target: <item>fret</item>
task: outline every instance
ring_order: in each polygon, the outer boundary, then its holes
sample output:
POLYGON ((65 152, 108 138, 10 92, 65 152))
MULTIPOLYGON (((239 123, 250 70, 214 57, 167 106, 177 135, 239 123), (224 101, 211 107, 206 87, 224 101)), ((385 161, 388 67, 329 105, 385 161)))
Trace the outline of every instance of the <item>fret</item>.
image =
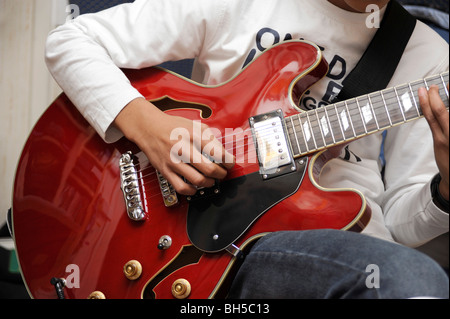
POLYGON ((299 125, 303 133, 303 134, 308 152, 318 149, 313 138, 313 135, 311 130, 311 126, 309 121, 308 112, 304 112, 306 113, 301 113, 299 117, 299 125))
POLYGON ((306 135, 303 129, 301 122, 301 117, 300 119, 301 114, 299 114, 294 118, 295 117, 291 117, 294 127, 297 132, 302 133, 300 134, 303 138, 303 141, 307 152, 311 151, 310 150, 306 139, 306 135), (297 122, 298 124, 295 123, 297 122))
POLYGON ((434 75, 436 76, 432 76, 424 79, 426 80, 424 81, 428 81, 430 83, 429 86, 434 85, 440 86, 441 80, 439 75, 434 75))
POLYGON ((285 120, 286 127, 288 134, 292 150, 294 157, 301 154, 302 153, 297 136, 297 135, 293 121, 292 116, 285 120))
POLYGON ((440 96, 443 101, 448 101, 449 96, 447 86, 445 83, 448 82, 448 72, 447 72, 440 75, 436 75, 423 79, 427 86, 428 90, 431 85, 435 85, 439 87, 440 96), (446 77, 447 81, 443 78, 446 77))
POLYGON ((440 77, 441 81, 443 85, 443 86, 447 99, 449 98, 449 94, 446 83, 445 82, 444 78, 441 73, 440 77))
POLYGON ((426 78, 421 81, 421 83, 424 83, 428 91, 431 85, 436 85, 440 88, 439 92, 441 99, 445 102, 443 103, 448 103, 448 91, 446 83, 448 82, 448 72, 435 76, 426 78))
POLYGON ((448 105, 449 93, 447 88, 448 78, 448 72, 445 72, 444 74, 438 75, 426 78, 421 81, 421 83, 425 84, 426 89, 429 90, 431 85, 437 85, 439 88, 439 94, 441 98, 448 109, 448 105))
POLYGON ((296 115, 291 117, 291 120, 293 124, 294 129, 296 133, 297 142, 301 145, 299 149, 303 150, 301 154, 309 152, 310 150, 306 141, 304 133, 302 127, 300 118, 300 114, 296 114, 296 115))
POLYGON ((364 133, 367 133, 368 131, 366 126, 366 122, 368 122, 373 118, 370 113, 371 112, 367 112, 367 108, 366 107, 363 111, 358 101, 358 99, 355 99, 358 110, 360 114, 361 120, 362 120, 361 122, 363 125, 364 129, 364 133), (364 114, 363 112, 364 110, 364 114))
POLYGON ((417 114, 419 117, 423 114, 421 114, 421 110, 419 109, 417 100, 415 96, 414 90, 412 89, 411 84, 408 84, 409 89, 411 93, 413 99, 414 105, 416 109, 417 114))
POLYGON ((376 119, 372 110, 371 104, 369 100, 366 96, 363 96, 356 99, 357 104, 360 110, 361 116, 365 129, 365 133, 376 131, 379 129, 376 119))
POLYGON ((320 133, 320 134, 319 138, 321 136, 323 142, 323 146, 326 146, 327 144, 325 140, 325 134, 324 129, 329 130, 328 127, 324 128, 318 114, 318 110, 317 107, 314 111, 316 118, 317 124, 317 128, 320 133))
POLYGON ((352 101, 354 102, 345 102, 348 111, 350 116, 350 122, 353 128, 355 133, 355 137, 358 136, 365 135, 367 132, 367 130, 364 123, 363 116, 360 110, 360 109, 354 100, 352 101))
POLYGON ((337 122, 339 126, 339 130, 338 131, 334 133, 335 139, 339 141, 345 141, 345 136, 341 121, 340 121, 338 109, 336 104, 334 104, 330 106, 334 108, 334 112, 330 112, 333 114, 331 115, 330 116, 330 122, 333 123, 337 122), (336 119, 336 121, 332 121, 331 118, 332 118, 335 117, 336 119))
POLYGON ((441 94, 440 93, 441 98, 448 109, 449 105, 449 93, 446 82, 447 84, 449 80, 448 78, 449 78, 448 72, 447 72, 439 75, 439 86, 443 85, 442 86, 443 90, 440 90, 441 94))
POLYGON ((328 111, 329 106, 324 106, 326 107, 323 107, 327 121, 328 125, 329 125, 331 138, 332 138, 333 144, 336 144, 336 141, 334 133, 334 126, 333 126, 329 116, 328 111))
POLYGON ((374 105, 370 96, 371 95, 367 95, 368 102, 370 106, 372 113, 374 117, 374 119, 377 129, 377 131, 381 129, 380 128, 376 114, 375 115, 374 105))
POLYGON ((396 98, 398 102, 397 107, 398 105, 398 107, 401 112, 403 119, 403 121, 406 121, 406 118, 402 107, 401 104, 400 98, 398 93, 397 88, 394 87, 394 90, 396 98))
POLYGON ((315 140, 316 149, 320 149, 324 147, 326 145, 325 144, 320 126, 319 122, 317 117, 316 110, 315 110, 308 112, 308 117, 313 134, 314 142, 315 140))
POLYGON ((409 87, 406 85, 402 85, 404 86, 399 86, 396 88, 396 92, 398 95, 399 102, 402 113, 404 117, 405 121, 417 118, 417 110, 414 106, 413 100, 411 97, 409 87))
POLYGON ((357 136, 355 129, 355 128, 351 119, 350 113, 347 102, 344 101, 345 108, 346 109, 341 112, 341 118, 344 122, 344 126, 346 127, 346 131, 349 126, 349 122, 353 133, 353 134, 352 138, 357 136), (348 118, 347 116, 348 114, 348 118))
POLYGON ((401 107, 399 107, 399 100, 397 95, 395 91, 395 89, 384 90, 385 94, 384 94, 386 102, 386 103, 390 117, 393 126, 394 125, 405 121, 405 119, 402 112, 401 107))
POLYGON ((297 141, 300 145, 301 150, 303 150, 301 154, 309 152, 310 150, 308 146, 307 142, 305 138, 305 135, 302 128, 300 116, 301 114, 294 115, 296 116, 291 117, 294 128, 296 133, 297 141))
POLYGON ((410 86, 410 89, 413 93, 413 98, 417 106, 417 112, 421 117, 423 114, 420 105, 418 93, 418 91, 420 87, 424 87, 424 83, 423 80, 418 80, 420 81, 411 82, 409 86, 410 86))
POLYGON ((321 129, 324 142, 325 145, 332 145, 335 143, 331 125, 330 125, 328 117, 326 113, 326 106, 316 109, 316 112, 321 129))
POLYGON ((294 126, 297 138, 298 143, 301 145, 302 153, 302 154, 309 151, 308 145, 307 144, 305 140, 301 125, 300 116, 300 114, 297 114, 292 120, 292 121, 294 124, 294 126))
POLYGON ((390 113, 387 105, 386 100, 384 96, 383 91, 380 91, 380 92, 383 102, 386 112, 390 125, 391 126, 393 125, 390 115, 390 113))
POLYGON ((369 95, 369 100, 371 101, 373 108, 373 112, 374 112, 377 123, 378 130, 392 126, 391 125, 390 118, 388 112, 382 93, 383 92, 376 92, 378 93, 373 93, 369 95))

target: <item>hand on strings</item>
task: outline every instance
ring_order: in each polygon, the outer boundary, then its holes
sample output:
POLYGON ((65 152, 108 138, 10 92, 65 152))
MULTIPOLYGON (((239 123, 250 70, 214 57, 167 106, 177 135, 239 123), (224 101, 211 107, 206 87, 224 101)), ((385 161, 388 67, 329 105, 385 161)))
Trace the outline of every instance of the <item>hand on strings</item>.
POLYGON ((198 187, 211 187, 215 184, 215 180, 225 179, 228 170, 234 166, 234 158, 213 135, 207 125, 194 122, 188 119, 169 115, 161 111, 154 105, 142 98, 138 98, 129 103, 117 116, 114 123, 130 141, 134 142, 145 154, 154 168, 160 172, 172 185, 179 194, 192 195, 196 193, 198 187), (202 153, 203 147, 211 143, 215 152, 206 157, 202 153), (195 125, 201 126, 196 128, 201 131, 201 138, 194 140, 194 129, 195 125), (171 138, 172 133, 179 131, 188 134, 180 134, 180 138, 171 138), (190 150, 184 153, 180 150, 190 150))

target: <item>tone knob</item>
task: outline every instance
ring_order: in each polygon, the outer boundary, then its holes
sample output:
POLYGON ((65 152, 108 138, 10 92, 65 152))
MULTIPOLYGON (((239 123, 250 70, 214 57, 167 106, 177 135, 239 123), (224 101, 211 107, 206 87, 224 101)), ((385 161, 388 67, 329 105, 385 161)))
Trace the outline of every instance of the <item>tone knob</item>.
POLYGON ((139 261, 135 260, 131 260, 124 265, 123 270, 124 273, 127 279, 132 280, 136 280, 141 276, 142 272, 142 266, 139 261))
POLYGON ((106 299, 105 295, 101 292, 99 291, 95 291, 93 292, 89 295, 88 299, 106 299))
POLYGON ((187 280, 183 279, 178 279, 173 283, 172 288, 172 294, 175 298, 180 299, 185 299, 190 295, 191 291, 191 286, 189 282, 187 280))

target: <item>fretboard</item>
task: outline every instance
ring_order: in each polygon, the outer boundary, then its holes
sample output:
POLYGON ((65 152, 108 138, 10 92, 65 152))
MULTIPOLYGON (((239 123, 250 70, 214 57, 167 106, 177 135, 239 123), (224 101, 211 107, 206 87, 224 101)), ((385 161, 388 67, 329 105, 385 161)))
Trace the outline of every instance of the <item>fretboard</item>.
POLYGON ((418 90, 421 86, 428 88, 433 85, 439 86, 441 97, 448 110, 449 104, 449 94, 446 83, 450 80, 447 72, 428 78, 376 92, 345 101, 332 104, 285 118, 288 133, 294 157, 299 157, 323 149, 346 142, 374 133, 385 130, 391 127, 417 119, 423 116, 419 103, 418 90))

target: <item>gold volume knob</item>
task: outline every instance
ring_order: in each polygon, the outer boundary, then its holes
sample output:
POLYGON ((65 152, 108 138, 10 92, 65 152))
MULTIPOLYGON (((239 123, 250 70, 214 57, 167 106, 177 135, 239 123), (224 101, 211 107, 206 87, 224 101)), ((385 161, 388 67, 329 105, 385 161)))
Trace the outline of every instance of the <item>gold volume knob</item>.
POLYGON ((178 279, 173 283, 172 288, 172 294, 175 298, 180 299, 184 299, 188 297, 190 295, 191 291, 191 286, 189 282, 187 280, 183 279, 178 279))
POLYGON ((139 278, 141 276, 142 272, 142 265, 136 260, 131 260, 125 264, 123 270, 126 277, 127 278, 130 280, 135 280, 139 278))
POLYGON ((99 291, 95 291, 91 293, 88 297, 88 299, 106 299, 105 295, 101 292, 99 291))

